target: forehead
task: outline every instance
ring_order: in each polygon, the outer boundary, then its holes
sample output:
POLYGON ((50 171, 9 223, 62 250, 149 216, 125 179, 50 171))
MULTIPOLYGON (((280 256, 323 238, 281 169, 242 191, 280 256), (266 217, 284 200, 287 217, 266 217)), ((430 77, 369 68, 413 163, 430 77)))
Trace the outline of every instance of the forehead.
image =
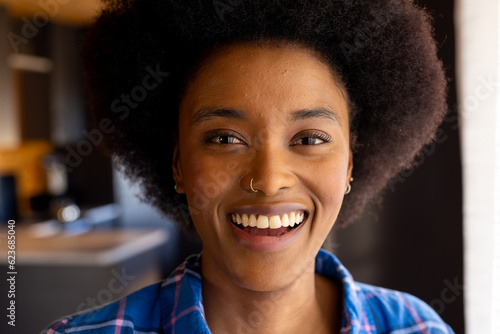
POLYGON ((245 45, 230 46, 216 52, 203 64, 187 87, 185 95, 181 102, 181 118, 192 116, 194 112, 200 108, 209 107, 230 107, 261 114, 278 116, 293 110, 310 107, 330 107, 338 111, 341 118, 347 117, 347 103, 344 98, 345 90, 342 84, 330 67, 321 60, 312 50, 298 46, 287 46, 244 44, 245 45))

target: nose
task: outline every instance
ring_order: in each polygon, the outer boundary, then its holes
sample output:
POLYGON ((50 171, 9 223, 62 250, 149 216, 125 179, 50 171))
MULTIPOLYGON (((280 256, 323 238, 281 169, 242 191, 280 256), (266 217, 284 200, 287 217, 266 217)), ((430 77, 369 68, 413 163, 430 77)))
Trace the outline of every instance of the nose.
POLYGON ((295 185, 297 181, 296 177, 292 171, 295 163, 287 153, 283 149, 266 147, 258 149, 255 153, 249 164, 250 168, 248 175, 242 179, 242 186, 246 189, 252 191, 250 187, 250 182, 253 178, 252 185, 253 189, 258 193, 264 194, 268 196, 272 196, 285 189, 291 188, 295 185))

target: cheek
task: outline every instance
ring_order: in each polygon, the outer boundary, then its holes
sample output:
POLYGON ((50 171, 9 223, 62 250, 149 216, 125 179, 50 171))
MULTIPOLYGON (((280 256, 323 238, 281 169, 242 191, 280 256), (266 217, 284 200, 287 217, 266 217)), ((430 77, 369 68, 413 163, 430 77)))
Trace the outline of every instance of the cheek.
POLYGON ((318 204, 317 202, 318 213, 322 216, 321 218, 331 221, 333 223, 336 219, 344 198, 346 187, 347 164, 338 164, 325 164, 322 168, 318 168, 315 170, 316 180, 314 183, 314 187, 313 191, 317 198, 318 204))
POLYGON ((221 198, 237 184, 238 176, 241 170, 241 166, 233 161, 228 162, 221 159, 214 158, 213 156, 208 157, 201 154, 193 154, 183 160, 183 166, 188 166, 188 168, 184 168, 185 174, 186 195, 191 208, 193 209, 193 215, 200 211, 214 210, 216 205, 221 202, 221 198))

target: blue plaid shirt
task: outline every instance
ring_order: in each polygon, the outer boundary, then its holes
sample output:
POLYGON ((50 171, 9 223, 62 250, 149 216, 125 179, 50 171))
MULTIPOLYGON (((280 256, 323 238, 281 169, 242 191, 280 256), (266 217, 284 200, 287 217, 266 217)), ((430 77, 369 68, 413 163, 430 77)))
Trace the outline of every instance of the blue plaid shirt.
MULTIPOLYGON (((146 287, 119 300, 94 310, 70 316, 56 322, 41 333, 84 333, 119 334, 134 333, 138 334, 169 333, 185 334, 190 333, 211 333, 205 320, 202 299, 202 283, 200 270, 201 254, 190 257, 180 266, 165 281, 146 287)), ((453 333, 450 327, 444 323, 432 308, 414 296, 404 293, 355 282, 350 274, 334 255, 321 249, 316 258, 315 268, 316 272, 326 277, 342 282, 344 298, 343 316, 341 334, 366 334, 385 333, 400 334, 421 333, 436 334, 453 333)))

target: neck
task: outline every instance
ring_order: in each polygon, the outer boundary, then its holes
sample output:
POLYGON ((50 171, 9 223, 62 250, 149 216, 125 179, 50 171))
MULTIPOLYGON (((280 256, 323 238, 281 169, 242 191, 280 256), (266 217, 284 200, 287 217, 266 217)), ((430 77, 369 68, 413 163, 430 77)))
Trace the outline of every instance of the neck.
POLYGON ((214 334, 223 333, 275 333, 302 333, 306 332, 321 333, 340 332, 342 304, 341 290, 336 283, 314 273, 314 268, 311 270, 306 270, 299 278, 289 285, 278 290, 262 292, 250 290, 236 284, 226 277, 216 277, 203 273, 203 302, 205 310, 205 315, 210 329, 214 334))

